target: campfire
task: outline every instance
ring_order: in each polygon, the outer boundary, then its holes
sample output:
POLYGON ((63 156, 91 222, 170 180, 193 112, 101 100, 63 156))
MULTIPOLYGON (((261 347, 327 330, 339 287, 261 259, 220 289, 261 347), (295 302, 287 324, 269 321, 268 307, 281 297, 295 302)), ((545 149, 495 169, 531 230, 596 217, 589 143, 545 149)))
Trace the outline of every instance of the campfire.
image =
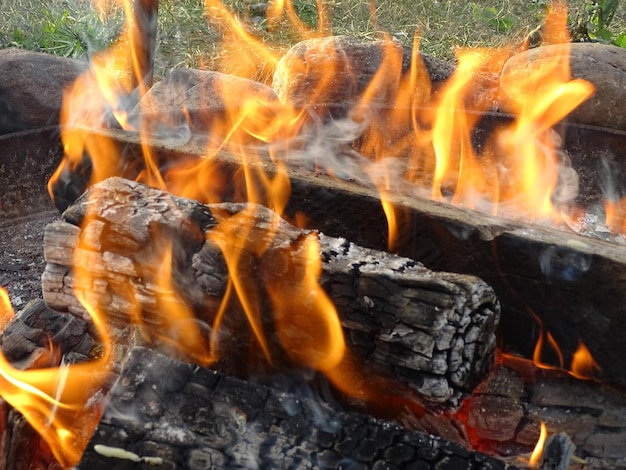
MULTIPOLYGON (((58 210, 43 232, 42 298, 31 301, 15 317, 8 293, 1 289, 3 320, 0 361, 3 462, 13 468, 231 468, 401 468, 412 465, 433 468, 595 468, 625 464, 626 370, 619 350, 626 332, 619 304, 624 294, 624 203, 600 176, 580 171, 597 141, 623 146, 624 132, 567 121, 567 117, 599 94, 588 80, 572 77, 565 5, 555 1, 542 31, 544 45, 534 50, 459 50, 454 68, 419 53, 419 37, 409 50, 388 36, 369 42, 329 35, 322 5, 318 30, 302 24, 289 2, 270 2, 268 25, 287 21, 303 40, 285 53, 254 38, 242 22, 218 1, 206 0, 207 15, 224 30, 224 63, 239 74, 177 69, 155 85, 151 76, 158 1, 127 4, 129 22, 118 44, 92 57, 91 66, 64 91, 59 148, 52 148, 47 193, 58 210)), ((15 146, 16 155, 43 144, 29 134, 15 146)))

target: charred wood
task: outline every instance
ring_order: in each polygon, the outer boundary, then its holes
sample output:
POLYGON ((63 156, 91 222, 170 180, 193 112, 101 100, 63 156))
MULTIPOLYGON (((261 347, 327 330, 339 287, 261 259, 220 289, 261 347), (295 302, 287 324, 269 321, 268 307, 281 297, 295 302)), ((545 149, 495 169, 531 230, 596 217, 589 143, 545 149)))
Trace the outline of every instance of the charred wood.
MULTIPOLYGON (((624 247, 617 244, 579 235, 567 230, 557 230, 521 221, 513 221, 415 197, 389 196, 395 207, 399 236, 393 248, 394 252, 421 262, 431 270, 463 273, 478 276, 493 288, 505 312, 500 321, 502 346, 504 351, 532 358, 539 330, 550 332, 562 351, 567 365, 582 340, 602 370, 602 380, 626 385, 626 364, 620 356, 621 346, 626 335, 626 324, 623 320, 626 288, 624 247)), ((380 250, 388 249, 387 222, 377 191, 354 182, 334 179, 295 167, 289 169, 291 197, 285 211, 287 217, 303 214, 308 226, 331 236, 345 237, 359 245, 380 250)), ((618 159, 626 142, 622 134, 584 127, 563 125, 564 148, 581 178, 580 202, 588 206, 596 205, 603 197, 601 175, 606 162, 618 181, 624 175, 618 159)), ((240 159, 224 152, 215 159, 217 177, 210 189, 213 196, 225 201, 242 201, 241 194, 232 190, 244 186, 240 159)), ((202 158, 205 150, 192 142, 182 145, 155 139, 152 143, 152 152, 164 168, 202 158)), ((117 142, 123 165, 119 173, 134 180, 141 170, 142 146, 134 135, 109 132, 107 136, 117 142)), ((87 185, 69 172, 60 184, 54 186, 55 200, 73 200, 60 187, 73 188, 72 193, 81 193, 87 185)), ((507 124, 510 118, 497 113, 481 119, 479 141, 483 141, 496 129, 507 124)), ((263 163, 258 166, 271 175, 273 165, 263 163)), ((94 133, 92 140, 102 139, 102 135, 94 133)))
POLYGON ((133 350, 112 392, 111 400, 77 468, 93 470, 115 468, 122 470, 146 468, 155 463, 165 469, 185 468, 192 470, 215 468, 390 468, 503 469, 506 465, 495 459, 463 448, 427 434, 408 431, 396 425, 353 412, 338 411, 323 403, 234 378, 215 371, 177 362, 151 350, 138 348, 133 350))
POLYGON ((30 470, 34 469, 49 470, 62 470, 61 466, 56 461, 49 446, 21 414, 4 401, 0 399, 0 467, 4 470, 30 470))
POLYGON ((626 439, 626 399, 621 389, 612 386, 591 381, 577 379, 561 371, 540 369, 528 364, 524 367, 523 375, 518 362, 509 366, 497 365, 486 380, 477 387, 472 395, 465 403, 460 413, 471 437, 472 445, 498 455, 513 455, 531 451, 538 440, 542 423, 546 425, 550 439, 544 446, 544 468, 557 468, 575 460, 588 468, 619 468, 626 464, 626 450, 622 444, 626 439))
MULTIPOLYGON (((63 214, 63 220, 47 225, 44 242, 44 253, 47 263, 42 279, 44 299, 50 308, 84 317, 85 311, 74 295, 74 287, 82 288, 116 325, 125 325, 140 308, 142 323, 164 325, 162 291, 155 277, 162 263, 164 246, 172 246, 172 278, 181 301, 192 307, 199 320, 210 326, 226 292, 229 276, 223 253, 217 245, 224 234, 220 224, 237 219, 236 236, 223 243, 241 251, 239 266, 244 266, 244 281, 256 292, 263 312, 263 328, 271 330, 272 306, 261 292, 269 286, 281 286, 288 296, 296 287, 294 279, 299 279, 306 263, 294 253, 303 251, 303 239, 311 234, 318 241, 322 262, 320 282, 336 306, 348 345, 365 361, 399 379, 431 401, 451 405, 472 388, 485 376, 494 361, 496 328, 499 317, 499 305, 490 287, 476 277, 431 271, 409 259, 357 246, 345 240, 295 228, 264 207, 247 204, 205 205, 119 178, 111 178, 93 187, 63 214), (89 285, 80 287, 83 280, 76 276, 78 266, 90 275, 89 285)), ((237 351, 244 342, 237 318, 241 318, 240 306, 230 305, 224 321, 232 347, 237 351)))
POLYGON ((25 369, 58 365, 59 360, 63 355, 68 360, 77 361, 86 360, 95 344, 93 326, 82 319, 68 313, 61 314, 48 308, 43 300, 37 299, 28 303, 8 324, 0 337, 0 348, 5 357, 16 367, 25 369))

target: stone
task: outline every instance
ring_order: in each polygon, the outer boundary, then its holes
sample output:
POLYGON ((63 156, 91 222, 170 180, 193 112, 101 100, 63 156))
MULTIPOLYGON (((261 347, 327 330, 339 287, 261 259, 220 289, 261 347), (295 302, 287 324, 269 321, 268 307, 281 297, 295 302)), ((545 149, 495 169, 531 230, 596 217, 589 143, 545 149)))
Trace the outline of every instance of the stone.
POLYGON ((144 96, 131 114, 130 119, 135 125, 139 119, 145 129, 160 136, 173 130, 189 129, 195 132, 209 131, 217 132, 219 126, 226 132, 232 128, 228 125, 237 121, 241 113, 253 106, 255 118, 264 123, 275 115, 273 105, 279 105, 278 98, 272 89, 262 83, 235 76, 213 71, 180 68, 172 71, 161 81, 154 85, 144 96))
POLYGON ((88 66, 86 62, 54 56, 49 54, 27 51, 19 49, 2 49, 0 53, 0 135, 59 124, 64 89, 73 83, 80 74, 86 70, 88 66))
MULTIPOLYGON (((298 107, 309 105, 325 108, 332 108, 331 113, 334 116, 343 114, 343 110, 358 101, 376 76, 383 62, 388 66, 375 83, 375 89, 370 104, 375 105, 388 106, 393 104, 401 77, 409 71, 411 63, 411 50, 392 40, 362 40, 342 36, 309 39, 295 45, 280 59, 273 77, 272 87, 283 102, 290 103, 298 107)), ((451 65, 443 61, 424 55, 422 57, 428 77, 419 86, 428 88, 424 92, 429 95, 431 85, 435 87, 449 77, 454 69, 451 65)))
MULTIPOLYGON (((593 95, 570 113, 569 119, 574 122, 603 127, 626 130, 626 49, 614 46, 591 43, 573 43, 568 45, 570 51, 563 57, 569 59, 572 78, 583 79, 591 83, 595 89, 593 95)), ((512 56, 503 67, 500 84, 500 111, 511 112, 515 109, 510 96, 513 89, 519 87, 522 80, 528 78, 529 74, 544 67, 564 50, 564 45, 548 45, 525 51, 512 56)), ((529 93, 536 90, 538 84, 534 83, 528 85, 529 93)))

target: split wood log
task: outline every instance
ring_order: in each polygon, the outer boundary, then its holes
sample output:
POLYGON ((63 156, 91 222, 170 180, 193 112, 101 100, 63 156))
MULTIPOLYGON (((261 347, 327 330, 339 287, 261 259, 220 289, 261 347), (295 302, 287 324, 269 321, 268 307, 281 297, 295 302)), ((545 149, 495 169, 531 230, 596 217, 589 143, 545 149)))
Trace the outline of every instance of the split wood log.
POLYGON ((0 337, 0 350, 13 366, 22 369, 58 366, 60 357, 65 356, 65 361, 77 362, 86 360, 95 344, 93 325, 82 319, 68 313, 64 314, 50 310, 42 299, 36 299, 28 303, 8 324, 0 337))
POLYGON ((76 468, 93 470, 153 468, 149 464, 159 464, 154 468, 200 470, 218 468, 295 468, 302 469, 329 468, 373 469, 396 468, 445 469, 505 469, 503 462, 425 433, 407 430, 392 423, 378 420, 358 413, 337 410, 324 403, 242 380, 211 370, 177 362, 150 349, 135 348, 129 355, 128 360, 112 392, 111 399, 93 436, 76 468))
MULTIPOLYGON (((318 243, 322 261, 320 282, 336 307, 348 346, 369 364, 402 381, 430 401, 453 406, 484 377, 494 361, 499 305, 491 288, 477 277, 430 271, 413 260, 353 245, 345 240, 295 228, 264 207, 250 204, 227 204, 205 205, 120 178, 111 178, 91 187, 80 199, 63 213, 63 220, 48 224, 44 239, 44 254, 47 264, 42 278, 44 299, 51 309, 83 315, 87 314, 75 296, 75 288, 116 324, 123 325, 141 315, 141 322, 163 330, 169 327, 167 342, 184 333, 181 325, 173 325, 166 307, 173 299, 172 289, 159 284, 157 275, 165 263, 164 246, 172 246, 172 278, 177 295, 176 305, 188 305, 202 324, 212 325, 231 280, 222 248, 240 252, 236 265, 242 273, 240 283, 246 285, 248 298, 259 302, 259 328, 280 336, 272 321, 285 323, 287 335, 298 335, 298 342, 313 344, 326 342, 324 326, 308 306, 316 287, 299 287, 306 264, 304 241, 312 235, 318 243), (268 298, 267 292, 279 290, 285 297, 288 313, 268 298)), ((228 366, 237 369, 240 359, 250 367, 250 357, 233 358, 246 342, 241 324, 244 317, 237 302, 230 302, 220 328, 220 349, 228 366)), ((186 337, 179 337, 182 343, 191 341, 186 337)))
MULTIPOLYGON (((626 363, 620 355, 626 334, 626 251, 623 245, 578 235, 571 231, 539 226, 528 221, 506 219, 419 197, 386 194, 394 207, 399 236, 393 247, 394 252, 421 262, 430 269, 474 275, 486 281, 495 291, 504 313, 500 320, 501 344, 504 351, 532 359, 539 334, 548 331, 559 345, 566 367, 582 341, 602 370, 602 379, 619 385, 626 385, 626 363)), ((328 177, 294 165, 288 168, 292 194, 285 210, 286 217, 304 216, 308 226, 329 235, 344 237, 359 245, 380 250, 388 249, 387 220, 378 191, 353 181, 328 177)), ((610 187, 626 187, 626 170, 620 157, 626 150, 626 133, 574 125, 562 125, 563 146, 580 178, 580 196, 576 200, 586 207, 594 207, 604 199, 602 174, 609 174, 610 187)), ((241 193, 235 189, 245 187, 241 158, 224 152, 214 157, 215 171, 207 190, 215 200, 241 202, 241 193)), ((135 134, 108 131, 88 137, 96 143, 104 137, 116 144, 116 151, 121 157, 116 174, 135 179, 141 170, 145 146, 135 134)), ((167 139, 150 141, 150 154, 163 169, 203 159, 206 149, 193 142, 182 145, 167 139)), ((91 175, 88 164, 75 168, 67 164, 61 171, 61 177, 52 187, 55 204, 64 209, 85 190, 91 175)), ((486 142, 494 130, 510 124, 511 116, 496 113, 482 116, 475 139, 477 145, 486 142)), ((261 161, 256 167, 272 176, 276 166, 261 161)), ((558 366, 559 362, 556 358, 546 361, 558 366)), ((263 195, 263 189, 259 187, 254 189, 263 195)), ((170 189, 176 193, 176 182, 170 189)))

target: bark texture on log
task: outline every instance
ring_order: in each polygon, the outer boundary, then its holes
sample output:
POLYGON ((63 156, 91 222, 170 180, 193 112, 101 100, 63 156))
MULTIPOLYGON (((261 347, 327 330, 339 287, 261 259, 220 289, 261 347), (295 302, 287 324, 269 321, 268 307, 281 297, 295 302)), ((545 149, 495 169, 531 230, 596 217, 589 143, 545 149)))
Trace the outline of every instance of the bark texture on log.
POLYGON ((323 403, 234 378, 213 371, 174 361, 151 350, 137 348, 130 353, 128 361, 112 392, 112 397, 77 469, 149 469, 151 463, 158 463, 161 469, 264 468, 330 469, 343 468, 360 469, 409 468, 438 469, 505 469, 502 462, 424 433, 408 431, 396 425, 352 412, 337 411, 323 403))
MULTIPOLYGON (((407 384, 427 399, 454 406, 463 393, 470 391, 494 364, 495 332, 499 317, 499 305, 490 287, 476 277, 445 273, 435 273, 412 260, 357 246, 345 240, 295 228, 264 207, 244 204, 223 204, 207 206, 119 178, 112 178, 93 187, 62 215, 64 220, 51 223, 47 228, 44 241, 44 253, 47 263, 42 279, 44 299, 50 308, 83 316, 86 312, 74 295, 73 288, 79 287, 118 325, 127 324, 140 307, 143 322, 165 328, 163 289, 155 278, 164 263, 164 247, 171 245, 173 277, 179 301, 191 306, 197 319, 211 325, 227 289, 229 276, 224 256, 217 244, 223 243, 241 252, 238 268, 246 271, 243 279, 260 303, 262 327, 271 332, 274 309, 266 294, 267 286, 279 286, 287 297, 297 290, 305 262, 298 253, 303 251, 303 239, 312 234, 319 244, 322 262, 320 282, 336 306, 349 348, 354 349, 360 358, 407 384), (222 222, 235 221, 237 227, 226 243, 222 222), (91 275, 88 285, 78 276, 75 263, 91 275)), ((237 324, 238 306, 231 303, 224 324, 232 347, 240 349, 245 337, 237 324)), ((303 315, 295 305, 293 316, 303 315)))

